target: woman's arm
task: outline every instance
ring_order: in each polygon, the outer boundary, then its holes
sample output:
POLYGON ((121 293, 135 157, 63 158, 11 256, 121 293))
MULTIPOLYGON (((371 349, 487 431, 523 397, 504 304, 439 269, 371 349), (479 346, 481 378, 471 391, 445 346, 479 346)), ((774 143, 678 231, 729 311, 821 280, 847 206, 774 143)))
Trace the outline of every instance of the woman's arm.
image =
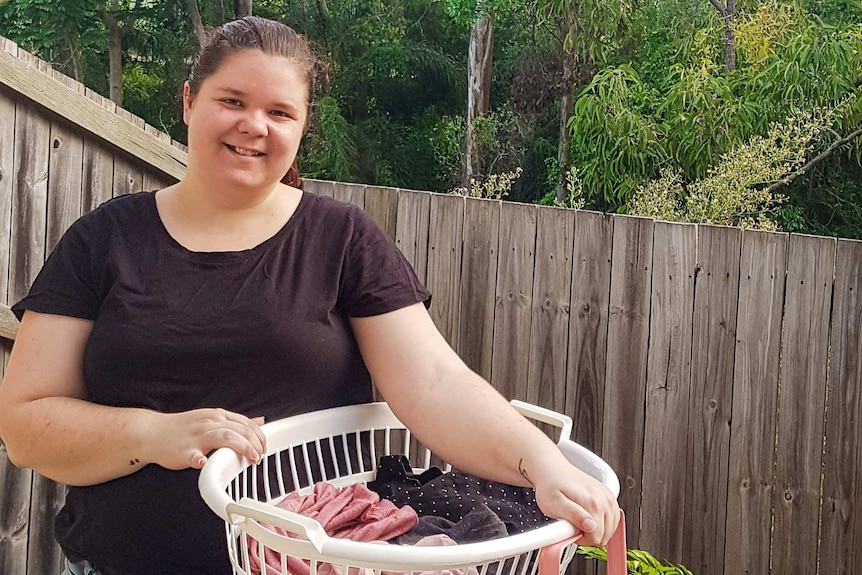
POLYGON ((6 447, 9 458, 16 466, 31 468, 54 480, 71 485, 93 485, 130 474, 152 462, 170 469, 201 468, 206 460, 206 454, 218 447, 229 446, 253 461, 264 451, 264 439, 257 421, 221 409, 203 409, 174 414, 164 414, 144 409, 107 407, 87 401, 83 379, 84 349, 92 327, 90 320, 27 311, 22 320, 0 390, 0 435, 6 447))
POLYGON ((572 466, 548 437, 513 409, 506 400, 484 380, 465 365, 442 337, 422 304, 415 305, 382 315, 351 320, 361 352, 376 385, 395 413, 423 443, 460 470, 510 484, 535 487, 538 504, 546 515, 567 520, 586 533, 582 544, 605 545, 615 530, 619 517, 619 509, 613 495, 604 485, 572 466))

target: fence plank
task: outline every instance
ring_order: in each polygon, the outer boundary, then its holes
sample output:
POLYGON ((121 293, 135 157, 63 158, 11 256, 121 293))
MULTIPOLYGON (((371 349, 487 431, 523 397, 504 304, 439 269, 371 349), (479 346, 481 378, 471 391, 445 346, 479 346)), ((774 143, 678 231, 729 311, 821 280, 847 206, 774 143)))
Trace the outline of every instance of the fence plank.
MULTIPOLYGON (((30 491, 31 473, 15 468, 8 459, 5 448, 0 441, 0 573, 24 573, 26 568, 27 530, 30 491)), ((0 288, 0 296, 7 304, 11 299, 9 277, 11 254, 11 242, 13 225, 15 169, 15 142, 16 106, 4 89, 0 94, 0 233, 0 237, 8 239, 0 242, 0 288)), ((2 341, 2 360, 0 364, 0 376, 5 370, 5 365, 11 347, 7 341, 2 341)), ((17 51, 17 47, 0 41, 0 48, 17 51)))
POLYGON ((756 574, 769 573, 770 563, 772 494, 774 490, 774 452, 777 412, 777 400, 782 308, 785 288, 786 234, 745 231, 742 238, 731 430, 727 522, 725 540, 725 573, 756 574))
POLYGON ((644 450, 642 519, 640 544, 655 554, 675 562, 683 561, 684 517, 687 504, 685 500, 691 375, 692 317, 696 255, 697 229, 695 225, 657 222, 654 233, 652 287, 647 378, 646 415, 644 450))
POLYGON ((463 238, 461 293, 461 315, 457 352, 469 367, 487 379, 491 378, 492 366, 492 352, 494 336, 495 298, 497 278, 499 233, 502 201, 494 200, 467 198, 465 202, 465 216, 463 238))
POLYGON ((310 193, 320 196, 333 197, 335 182, 312 179, 303 179, 303 190, 310 193))
POLYGON ((630 547, 638 547, 640 539, 643 452, 647 359, 647 346, 649 335, 650 305, 654 220, 624 216, 613 216, 612 266, 609 299, 608 338, 604 405, 605 409, 602 446, 603 457, 615 470, 621 481, 620 503, 627 516, 627 541, 630 547))
POLYGON ((742 231, 738 228, 698 226, 698 258, 693 321, 691 402, 689 409, 689 461, 684 522, 686 534, 683 563, 700 575, 721 575, 724 571, 724 529, 726 518, 728 468, 734 356, 736 336, 737 302, 742 231))
POLYGON ((402 190, 399 195, 395 243, 410 262, 421 282, 426 283, 427 279, 430 208, 431 194, 427 192, 418 192, 402 190))
POLYGON ((443 196, 433 195, 430 202, 429 250, 428 256, 427 285, 433 295, 433 303, 430 309, 431 316, 443 336, 454 349, 458 349, 458 341, 460 314, 460 299, 462 251, 461 247, 464 221, 465 201, 463 196, 443 196))
POLYGON ((336 183, 333 189, 333 198, 340 201, 350 203, 360 207, 360 208, 364 208, 365 204, 365 188, 363 185, 346 183, 336 183))
POLYGON ((862 504, 862 433, 862 321, 862 241, 839 240, 838 246, 831 332, 831 352, 827 401, 826 442, 824 456, 823 502, 821 516, 822 532, 818 565, 820 574, 862 575, 862 513, 858 512, 862 504))
MULTIPOLYGON (((25 296, 44 261, 47 205, 50 135, 50 124, 34 107, 18 104, 15 115, 13 205, 10 245, 11 263, 7 301, 14 302, 25 296)), ((28 557, 28 551, 35 552, 34 541, 43 544, 52 537, 52 519, 39 514, 40 483, 33 480, 33 471, 15 469, 4 455, 0 477, 0 493, 3 493, 4 503, 0 508, 0 545, 5 550, 1 573, 27 573, 34 560, 28 557)), ((56 545, 52 543, 43 551, 48 554, 56 553, 56 545)), ((40 573, 34 569, 29 573, 40 573)))
POLYGON ((836 239, 791 235, 789 245, 784 327, 782 333, 776 477, 776 490, 773 495, 775 514, 772 564, 777 573, 801 572, 815 573, 820 509, 820 488, 829 333, 829 322, 836 239))
POLYGON ((396 236, 398 193, 397 188, 389 188, 373 186, 365 186, 365 203, 364 208, 372 217, 385 233, 394 241, 396 236))
POLYGON ((49 155, 48 205, 46 251, 50 252, 68 227, 81 215, 83 150, 83 139, 62 122, 54 122, 51 126, 51 147, 49 155))
POLYGON ((601 454, 604 404, 611 265, 613 242, 613 218, 606 214, 587 212, 576 212, 573 245, 571 287, 571 302, 568 357, 566 371, 566 404, 565 412, 573 418, 573 438, 579 443, 596 452, 601 454))
POLYGON ((537 208, 536 247, 535 271, 532 290, 531 323, 528 378, 526 384, 527 401, 559 412, 566 413, 566 357, 568 350, 568 337, 570 317, 571 277, 575 215, 574 211, 541 206, 537 208))
POLYGON ((114 153, 114 160, 112 192, 114 197, 142 191, 143 187, 143 169, 135 162, 121 153, 114 153))
POLYGON ((525 387, 529 374, 529 355, 526 347, 530 333, 532 293, 535 252, 537 209, 535 205, 503 203, 501 207, 500 228, 506 232, 500 236, 500 247, 498 251, 498 277, 495 300, 494 337, 491 377, 490 383, 508 399, 526 399, 525 387))
MULTIPOLYGON (((16 108, 15 103, 4 90, 0 90, 0 238, 11 238, 13 203, 14 163, 16 108)), ((7 297, 10 263, 9 241, 2 241, 0 245, 0 286, 0 298, 8 304, 7 297)))
POLYGON ((84 138, 83 147, 82 205, 82 212, 87 213, 112 197, 114 163, 112 152, 107 149, 92 138, 84 138))

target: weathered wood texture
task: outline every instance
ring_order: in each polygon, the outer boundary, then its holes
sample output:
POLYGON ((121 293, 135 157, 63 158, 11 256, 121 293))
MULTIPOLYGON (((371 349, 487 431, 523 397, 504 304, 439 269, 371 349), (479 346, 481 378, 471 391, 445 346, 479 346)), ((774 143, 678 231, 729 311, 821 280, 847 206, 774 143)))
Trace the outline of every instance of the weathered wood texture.
POLYGON ((860 572, 853 567, 862 563, 862 515, 859 511, 862 503, 862 431, 862 322, 862 242, 843 240, 838 242, 831 330, 831 354, 828 381, 826 442, 824 456, 823 503, 821 511, 822 539, 820 546, 819 565, 821 574, 833 573, 840 574, 860 572))
POLYGON ((691 368, 692 315, 694 288, 696 226, 658 222, 654 231, 650 317, 650 334, 647 369, 643 467, 642 514, 640 545, 662 557, 681 557, 685 533, 684 516, 687 505, 685 498, 687 474, 692 472, 687 461, 691 368))
MULTIPOLYGON (((788 573, 862 575, 862 320, 862 242, 682 224, 309 179, 305 191, 355 204, 368 212, 402 251, 434 294, 431 316, 443 335, 471 366, 509 397, 526 399, 572 416, 574 438, 608 460, 620 477, 630 545, 687 565, 698 575, 788 573)), ((166 136, 0 39, 0 67, 11 58, 34 72, 35 83, 56 82, 46 93, 62 93, 69 102, 48 111, 39 96, 0 75, 0 341, 4 348, 2 371, 18 326, 8 307, 26 294, 45 257, 74 219, 116 195, 160 188, 174 181, 170 165, 185 153, 166 136), (121 141, 103 132, 122 125, 121 141), (122 137, 143 139, 124 148, 122 137), (86 118, 66 110, 76 107, 86 112, 86 118), (173 149, 164 165, 165 145, 173 149)), ((35 473, 13 468, 0 445, 0 574, 40 575, 59 571, 60 554, 50 535, 53 518, 65 489, 35 473)), ((596 573, 595 567, 577 559, 571 573, 596 573)))
POLYGON ((683 553, 684 563, 700 575, 722 574, 724 550, 724 528, 726 515, 729 445, 741 242, 741 229, 701 226, 698 230, 697 258, 692 329, 692 357, 689 413, 688 456, 689 471, 686 475, 686 503, 683 521, 686 532, 683 553))

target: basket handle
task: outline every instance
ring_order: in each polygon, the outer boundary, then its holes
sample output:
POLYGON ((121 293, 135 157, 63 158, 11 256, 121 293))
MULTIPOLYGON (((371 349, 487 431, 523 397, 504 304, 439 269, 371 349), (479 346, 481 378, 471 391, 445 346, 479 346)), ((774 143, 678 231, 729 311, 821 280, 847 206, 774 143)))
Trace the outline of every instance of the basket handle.
MULTIPOLYGON (((623 511, 621 509, 619 524, 607 547, 607 575, 627 575, 627 558, 625 532, 625 520, 623 511)), ((556 543, 544 547, 540 550, 538 560, 538 575, 559 575, 562 556, 564 550, 581 539, 583 534, 580 533, 556 543)))
POLYGON ((553 425, 561 429, 558 443, 566 440, 570 440, 573 423, 571 417, 548 409, 518 400, 514 399, 509 403, 522 415, 530 419, 553 425))
POLYGON ((226 511, 232 522, 236 523, 244 519, 251 519, 284 529, 309 541, 320 553, 328 536, 320 523, 313 519, 248 497, 242 497, 239 502, 230 502, 226 507, 226 511))

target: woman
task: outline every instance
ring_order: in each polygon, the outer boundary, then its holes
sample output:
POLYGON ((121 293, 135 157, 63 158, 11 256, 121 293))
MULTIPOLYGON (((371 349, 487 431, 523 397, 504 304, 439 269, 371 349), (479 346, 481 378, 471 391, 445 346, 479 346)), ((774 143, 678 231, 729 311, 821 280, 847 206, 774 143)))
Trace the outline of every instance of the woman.
POLYGON ((615 529, 619 511, 610 491, 569 464, 552 443, 457 357, 436 329, 425 308, 430 296, 401 254, 360 209, 303 193, 297 186, 294 158, 308 123, 317 62, 302 37, 284 25, 251 16, 216 29, 195 63, 183 91, 184 119, 189 129, 188 170, 180 183, 158 191, 115 198, 77 221, 58 244, 26 298, 13 307, 22 322, 0 393, 0 433, 12 462, 71 486, 56 523, 56 535, 71 564, 66 572, 111 575, 230 574, 221 521, 204 506, 196 490, 197 473, 212 450, 228 446, 255 462, 266 451, 260 423, 303 412, 371 401, 371 378, 394 411, 426 445, 464 471, 516 485, 534 485, 540 507, 548 516, 567 519, 586 533, 584 543, 604 545, 615 529), (295 177, 281 184, 284 173, 295 177))

